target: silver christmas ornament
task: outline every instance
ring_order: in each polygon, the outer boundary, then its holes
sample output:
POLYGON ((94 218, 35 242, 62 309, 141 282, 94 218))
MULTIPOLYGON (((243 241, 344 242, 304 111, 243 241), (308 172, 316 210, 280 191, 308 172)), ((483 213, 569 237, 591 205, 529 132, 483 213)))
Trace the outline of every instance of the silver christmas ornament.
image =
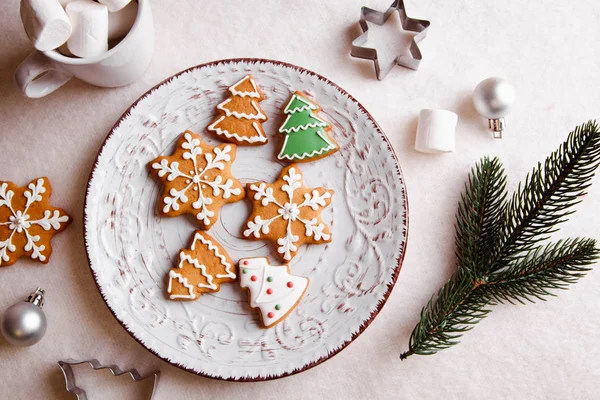
POLYGON ((505 127, 504 117, 509 114, 515 99, 515 90, 514 86, 502 78, 493 77, 484 80, 475 87, 473 94, 473 103, 479 114, 488 119, 490 129, 494 134, 494 138, 502 139, 502 133, 505 127))
POLYGON ((0 328, 3 335, 10 344, 17 346, 30 346, 40 341, 46 332, 47 324, 46 317, 42 309, 45 291, 38 287, 35 292, 31 294, 27 300, 16 304, 8 308, 4 314, 0 328))

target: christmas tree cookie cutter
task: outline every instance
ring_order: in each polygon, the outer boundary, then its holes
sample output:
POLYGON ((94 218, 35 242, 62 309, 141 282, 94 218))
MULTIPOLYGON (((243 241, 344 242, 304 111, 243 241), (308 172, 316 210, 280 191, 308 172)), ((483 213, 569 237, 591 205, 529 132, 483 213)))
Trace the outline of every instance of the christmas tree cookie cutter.
POLYGON ((89 359, 91 360, 78 361, 74 360, 58 361, 59 366, 63 373, 65 379, 67 392, 74 394, 78 400, 87 400, 87 393, 81 388, 77 386, 75 376, 72 367, 83 364, 89 364, 93 370, 107 369, 116 377, 125 374, 129 374, 135 383, 152 378, 153 380, 153 388, 149 400, 153 400, 159 381, 160 371, 154 372, 146 376, 142 376, 135 368, 133 369, 123 371, 117 365, 103 365, 96 359, 89 359))
POLYGON ((422 54, 417 44, 426 37, 427 30, 430 25, 430 21, 424 20, 414 19, 407 16, 405 6, 403 0, 395 0, 386 12, 382 12, 366 7, 361 7, 361 15, 359 24, 363 33, 352 42, 351 57, 373 60, 378 81, 383 80, 386 76, 396 64, 413 70, 417 70, 422 59, 422 54), (416 32, 411 42, 408 50, 396 56, 391 63, 382 67, 380 64, 377 49, 364 46, 368 40, 368 21, 382 27, 395 10, 399 13, 400 18, 403 30, 407 31, 416 32))

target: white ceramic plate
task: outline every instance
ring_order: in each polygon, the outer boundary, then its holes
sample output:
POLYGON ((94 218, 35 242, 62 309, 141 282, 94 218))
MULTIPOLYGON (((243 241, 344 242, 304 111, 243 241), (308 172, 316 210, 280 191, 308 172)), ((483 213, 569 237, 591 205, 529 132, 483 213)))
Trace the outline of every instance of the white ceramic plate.
MULTIPOLYGON (((176 75, 147 92, 123 115, 109 134, 98 156, 89 181, 85 209, 85 237, 90 267, 107 305, 126 330, 146 348, 166 361, 199 375, 230 380, 259 380, 276 378, 299 372, 316 365, 340 351, 366 328, 382 307, 396 281, 404 254, 407 236, 408 211, 404 181, 394 153, 384 134, 364 108, 344 90, 321 76, 301 68, 280 62, 254 59, 220 61, 195 67, 176 75), (213 146, 220 142, 204 130, 214 117, 214 107, 226 97, 226 89, 249 73, 253 75, 267 97, 261 104, 270 119, 263 125, 270 141, 265 146, 238 148, 232 172, 242 182, 275 180, 284 164, 274 159, 282 138, 277 132, 282 107, 295 90, 304 91, 323 107, 320 116, 334 125, 331 133, 340 146, 339 153, 317 161, 300 165, 307 187, 324 186, 335 191, 332 204, 321 214, 331 228, 333 240, 329 245, 304 245, 289 266, 292 274, 310 277, 310 285, 299 305, 284 321, 270 329, 262 329, 257 314, 248 307, 246 295, 237 282, 222 285, 220 292, 202 295, 196 302, 179 302, 168 300, 165 295, 167 271, 176 263, 179 249, 188 245, 196 224, 187 217, 160 218, 155 211, 161 185, 149 176, 146 164, 160 154, 170 154, 179 135, 187 128, 199 133, 213 146)), ((208 232, 225 247, 234 260, 244 257, 268 256, 274 264, 280 264, 270 243, 242 240, 241 231, 250 211, 249 201, 242 201, 223 207, 218 223, 208 232)))

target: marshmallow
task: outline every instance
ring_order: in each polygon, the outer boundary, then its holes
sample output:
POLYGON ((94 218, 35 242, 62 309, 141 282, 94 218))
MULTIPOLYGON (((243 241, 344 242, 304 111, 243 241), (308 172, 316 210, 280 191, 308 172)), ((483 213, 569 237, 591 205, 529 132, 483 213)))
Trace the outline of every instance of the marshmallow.
POLYGON ((116 12, 120 10, 130 3, 132 1, 130 0, 97 0, 100 2, 99 3, 103 4, 108 8, 109 12, 116 12))
POLYGON ((66 43, 65 43, 57 49, 58 51, 58 52, 67 57, 77 57, 70 52, 66 43))
POLYGON ((438 110, 424 109, 420 111, 415 144, 415 149, 420 152, 430 153, 453 152, 455 147, 455 131, 457 124, 458 118, 456 114, 450 111, 438 109, 438 110))
POLYGON ((21 0, 20 9, 20 15, 27 35, 37 50, 46 51, 57 48, 67 41, 72 31, 72 25, 58 0, 21 0))
POLYGON ((74 55, 81 57, 93 57, 99 55, 108 50, 108 9, 103 5, 90 0, 75 0, 67 5, 66 10, 67 14, 71 21, 73 26, 73 33, 67 42, 68 48, 74 55))
POLYGON ((137 2, 133 1, 118 12, 109 13, 108 18, 108 39, 110 40, 123 38, 129 31, 133 25, 135 20, 136 20, 138 8, 137 2))
POLYGON ((63 7, 63 8, 65 7, 71 2, 76 1, 74 0, 58 0, 63 7))

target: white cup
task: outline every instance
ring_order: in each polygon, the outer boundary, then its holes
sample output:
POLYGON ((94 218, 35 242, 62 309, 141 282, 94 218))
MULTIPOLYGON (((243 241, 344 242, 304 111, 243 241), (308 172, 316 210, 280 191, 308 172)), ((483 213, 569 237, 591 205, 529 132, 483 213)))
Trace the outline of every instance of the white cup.
POLYGON ((41 98, 51 93, 62 86, 73 76, 91 84, 102 87, 118 87, 130 84, 137 80, 147 69, 154 53, 154 28, 150 0, 138 0, 138 9, 136 19, 128 34, 114 47, 107 52, 95 57, 85 58, 74 58, 65 56, 56 50, 52 50, 44 52, 36 51, 32 53, 17 67, 14 77, 18 87, 27 98, 41 98))

